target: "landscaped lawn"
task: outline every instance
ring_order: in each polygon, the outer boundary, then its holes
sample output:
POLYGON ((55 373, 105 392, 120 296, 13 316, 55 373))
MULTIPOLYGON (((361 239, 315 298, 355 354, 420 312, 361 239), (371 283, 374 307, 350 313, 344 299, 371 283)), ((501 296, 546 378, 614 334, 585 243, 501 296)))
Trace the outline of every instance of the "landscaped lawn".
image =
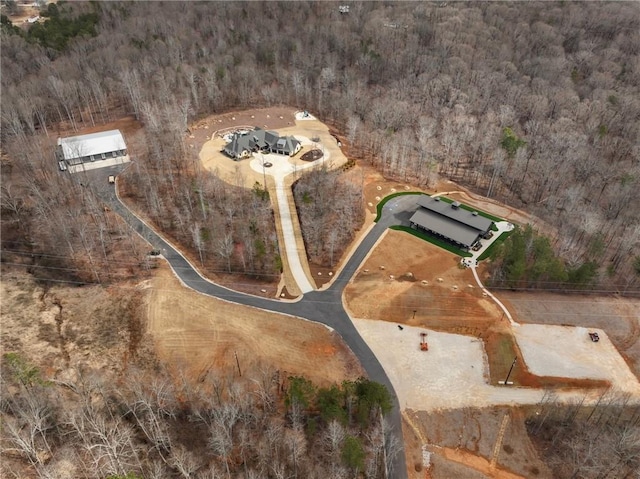
POLYGON ((382 210, 385 204, 390 200, 398 196, 407 195, 419 195, 424 193, 416 192, 410 192, 412 191, 406 192, 399 192, 391 194, 382 199, 377 205, 377 214, 374 222, 378 222, 381 216, 382 210))

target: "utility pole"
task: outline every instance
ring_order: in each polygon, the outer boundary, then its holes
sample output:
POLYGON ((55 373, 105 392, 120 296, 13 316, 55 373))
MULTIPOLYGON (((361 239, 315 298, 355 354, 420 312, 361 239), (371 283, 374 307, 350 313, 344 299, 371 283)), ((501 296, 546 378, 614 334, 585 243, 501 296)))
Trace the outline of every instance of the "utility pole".
POLYGON ((508 385, 508 380, 516 363, 517 359, 517 357, 515 357, 510 368, 508 373, 504 382, 504 385, 508 385))
POLYGON ((239 372, 239 376, 241 377, 242 375, 238 358, 237 351, 234 351, 234 353, 238 370, 239 372))
POLYGON ((263 174, 263 178, 264 188, 265 192, 267 192, 266 175, 265 169, 265 165, 264 158, 262 153, 260 153, 261 162, 262 164, 263 174))

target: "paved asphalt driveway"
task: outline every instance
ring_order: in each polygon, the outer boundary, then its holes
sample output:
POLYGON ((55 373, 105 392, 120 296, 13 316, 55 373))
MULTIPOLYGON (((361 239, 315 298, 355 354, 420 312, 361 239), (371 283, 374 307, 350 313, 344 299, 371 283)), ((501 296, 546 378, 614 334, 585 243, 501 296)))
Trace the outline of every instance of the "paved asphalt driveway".
POLYGON ((392 464, 389 478, 407 478, 407 469, 402 435, 400 406, 392 384, 376 357, 357 331, 342 305, 342 292, 372 247, 389 226, 401 224, 408 225, 408 220, 416 208, 416 195, 404 195, 393 198, 385 204, 382 217, 361 242, 331 286, 327 290, 310 292, 304 295, 301 300, 293 303, 268 299, 237 292, 217 285, 201 277, 187 260, 174 248, 122 204, 117 197, 114 186, 108 183, 108 176, 116 174, 122 170, 124 166, 115 166, 72 175, 75 179, 94 191, 112 210, 120 215, 133 229, 150 243, 154 249, 158 249, 184 284, 201 293, 240 304, 295 316, 322 323, 336 330, 358 358, 371 380, 384 384, 390 392, 394 401, 394 407, 388 419, 402 447, 392 464))

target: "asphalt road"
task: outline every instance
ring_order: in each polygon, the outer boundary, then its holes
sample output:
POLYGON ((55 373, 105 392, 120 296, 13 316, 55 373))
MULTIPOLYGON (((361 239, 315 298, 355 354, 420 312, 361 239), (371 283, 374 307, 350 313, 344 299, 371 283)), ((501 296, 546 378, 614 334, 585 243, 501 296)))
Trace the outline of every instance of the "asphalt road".
POLYGON ((75 179, 94 191, 112 210, 117 213, 140 235, 151 244, 154 249, 158 249, 184 284, 197 291, 217 298, 248 306, 299 317, 325 324, 337 331, 360 361, 370 379, 385 385, 393 397, 394 408, 387 418, 402 448, 391 464, 390 478, 407 478, 407 470, 401 425, 401 410, 394 388, 379 361, 357 331, 342 304, 342 292, 368 253, 389 226, 402 224, 409 225, 408 220, 416 208, 416 195, 406 195, 395 197, 385 204, 381 218, 360 243, 330 287, 323 291, 315 291, 307 293, 297 302, 283 302, 250 295, 231 290, 213 283, 200 276, 194 268, 177 250, 130 211, 117 197, 114 185, 108 184, 107 176, 119 173, 124 167, 120 165, 72 175, 75 179))

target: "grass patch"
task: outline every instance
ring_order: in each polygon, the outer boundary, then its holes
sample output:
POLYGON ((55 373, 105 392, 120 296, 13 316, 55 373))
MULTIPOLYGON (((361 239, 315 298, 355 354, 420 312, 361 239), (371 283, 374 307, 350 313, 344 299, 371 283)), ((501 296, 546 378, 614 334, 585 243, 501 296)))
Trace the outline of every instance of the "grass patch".
POLYGON ((484 343, 489 365, 490 379, 490 384, 497 385, 499 381, 505 381, 515 357, 518 359, 509 378, 516 386, 536 388, 603 388, 611 385, 608 381, 583 378, 568 378, 545 376, 537 376, 531 373, 524 362, 513 335, 505 331, 498 331, 490 329, 481 335, 484 343))
MULTIPOLYGON (((506 220, 492 215, 476 208, 461 203, 460 208, 470 212, 474 212, 475 210, 478 214, 495 222, 501 222, 506 220)), ((440 200, 450 204, 456 201, 443 196, 439 196, 440 200)))
POLYGON ((444 241, 411 228, 407 226, 394 225, 389 228, 391 229, 406 232, 426 241, 446 250, 452 253, 462 257, 471 257, 472 254, 444 241))
POLYGON ((424 193, 418 192, 404 191, 406 192, 397 192, 389 195, 382 199, 377 205, 377 214, 374 222, 378 222, 381 216, 384 205, 390 200, 398 196, 407 195, 419 195, 424 193))
POLYGON ((496 247, 502 243, 512 234, 514 230, 506 231, 501 234, 477 259, 477 261, 481 261, 488 258, 496 247))
MULTIPOLYGON (((495 385, 500 381, 504 381, 507 375, 515 357, 518 356, 513 336, 511 334, 500 332, 493 332, 485 341, 485 345, 489 366, 491 384, 495 385)), ((517 363, 509 379, 515 383, 513 384, 518 384, 519 371, 515 371, 517 363)))

